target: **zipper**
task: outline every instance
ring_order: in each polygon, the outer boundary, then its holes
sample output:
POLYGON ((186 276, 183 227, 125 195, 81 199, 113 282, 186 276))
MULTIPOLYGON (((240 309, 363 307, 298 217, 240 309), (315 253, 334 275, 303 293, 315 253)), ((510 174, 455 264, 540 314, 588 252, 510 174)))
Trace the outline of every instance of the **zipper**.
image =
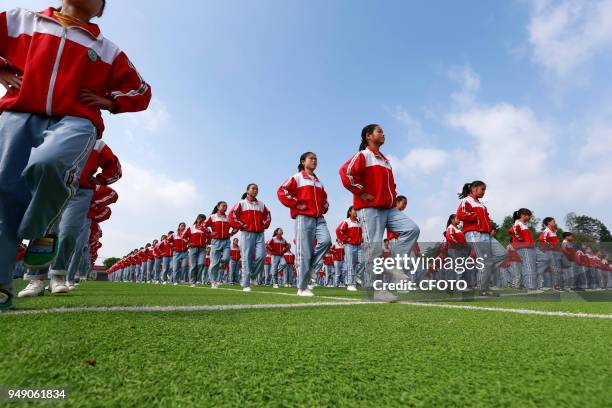
POLYGON ((391 208, 393 205, 393 195, 390 188, 390 179, 389 174, 390 170, 385 166, 386 170, 387 178, 388 191, 390 195, 391 203, 389 208, 391 208))
POLYGON ((317 203, 316 187, 316 183, 313 184, 314 192, 314 197, 316 209, 316 215, 318 218, 319 213, 318 202, 317 203))
POLYGON ((52 105, 53 93, 55 85, 57 78, 60 61, 62 56, 66 40, 67 34, 67 28, 63 28, 62 34, 56 57, 53 68, 50 81, 46 103, 46 113, 48 116, 52 116, 52 105))

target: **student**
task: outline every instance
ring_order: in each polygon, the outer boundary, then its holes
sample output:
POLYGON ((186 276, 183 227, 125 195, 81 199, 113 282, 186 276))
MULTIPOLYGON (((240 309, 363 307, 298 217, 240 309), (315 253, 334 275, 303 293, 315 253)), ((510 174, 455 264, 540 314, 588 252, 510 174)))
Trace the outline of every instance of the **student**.
POLYGON ((227 265, 230 258, 230 237, 239 231, 231 228, 229 217, 226 215, 227 207, 227 203, 221 200, 214 208, 212 214, 205 224, 212 232, 211 236, 212 240, 210 246, 211 263, 210 270, 212 284, 210 286, 214 289, 218 288, 220 280, 219 276, 219 272, 222 265, 227 265))
POLYGON ((198 214, 192 226, 186 229, 183 238, 188 241, 189 276, 188 281, 191 287, 195 287, 196 285, 197 279, 203 268, 205 255, 205 249, 209 239, 210 233, 205 225, 206 217, 204 214, 198 214))
POLYGON ((102 16, 105 0, 64 0, 60 9, 50 8, 39 13, 18 9, 0 13, 0 83, 8 90, 0 102, 0 161, 2 165, 0 171, 1 200, 8 210, 0 212, 0 309, 10 308, 12 301, 12 273, 19 242, 23 238, 33 240, 29 245, 31 253, 44 253, 52 260, 57 252, 57 223, 65 206, 75 194, 81 170, 97 138, 101 137, 104 127, 100 110, 116 113, 146 110, 151 97, 150 87, 143 80, 125 54, 101 35, 98 26, 89 22, 92 18, 102 16), (61 57, 62 64, 49 63, 61 57))
POLYGON ((508 254, 500 266, 500 275, 502 275, 503 281, 501 287, 506 287, 514 289, 519 289, 521 284, 522 259, 511 243, 506 248, 508 254))
POLYGON ((258 276, 258 284, 267 286, 271 285, 273 280, 272 276, 271 271, 272 260, 271 255, 267 249, 266 251, 266 255, 264 259, 264 262, 263 275, 258 276))
MULTIPOLYGON (((395 183, 392 168, 388 159, 379 150, 385 142, 385 136, 381 127, 373 123, 363 128, 361 135, 361 143, 359 147, 359 152, 352 156, 340 169, 340 176, 344 187, 353 193, 353 206, 358 213, 362 223, 365 254, 366 281, 369 286, 373 283, 373 266, 374 258, 380 254, 384 233, 386 228, 399 234, 396 245, 395 252, 400 255, 409 254, 419 235, 419 228, 413 221, 395 207, 396 203, 395 183)), ((374 300, 393 302, 398 300, 397 296, 385 291, 374 291, 374 300)), ((387 273, 396 275, 394 279, 406 278, 402 274, 394 270, 387 273)))
POLYGON ((242 280, 243 291, 250 292, 250 281, 262 273, 265 254, 265 245, 264 232, 269 226, 271 222, 271 215, 268 209, 262 202, 257 200, 258 190, 258 186, 254 183, 249 183, 241 199, 230 211, 230 222, 233 228, 241 231, 241 237, 240 245, 242 252, 241 257, 243 264, 243 282, 242 280))
POLYGON ((161 265, 162 257, 160 247, 160 240, 154 239, 151 246, 152 247, 152 251, 153 263, 151 280, 153 284, 159 284, 160 280, 161 265))
POLYGON ((357 212, 351 205, 347 211, 347 219, 341 222, 336 229, 337 241, 343 245, 346 261, 346 268, 347 274, 346 279, 347 291, 357 291, 356 284, 356 278, 360 271, 360 255, 363 233, 361 222, 357 216, 357 212))
POLYGON ((556 229, 556 220, 551 217, 545 217, 542 223, 543 229, 538 239, 540 246, 537 252, 538 258, 537 266, 538 268, 538 274, 543 280, 544 289, 549 289, 553 288, 557 291, 560 287, 560 265, 562 253, 556 229))
POLYGON ((324 255, 332 245, 327 223, 324 217, 328 210, 329 206, 326 192, 323 185, 315 173, 318 163, 316 154, 312 152, 305 152, 299 157, 298 172, 285 181, 277 190, 277 195, 281 203, 290 209, 291 218, 295 220, 296 262, 298 277, 298 295, 308 297, 314 296, 308 285, 314 273, 318 272, 317 266, 322 264, 324 255))
POLYGON ((335 272, 334 287, 344 287, 345 273, 345 252, 343 244, 336 238, 336 243, 333 247, 333 253, 335 265, 335 272))
POLYGON ((229 265, 230 283, 232 285, 240 283, 240 270, 239 266, 240 262, 241 251, 238 238, 234 238, 232 241, 232 245, 230 249, 230 261, 229 265))
POLYGON ((458 196, 461 201, 457 210, 457 216, 463 223, 463 230, 466 240, 475 251, 477 257, 482 258, 485 267, 478 271, 478 284, 481 295, 496 295, 489 290, 491 279, 499 270, 499 266, 506 256, 506 252, 503 246, 494 238, 495 232, 487 208, 480 200, 485 195, 486 189, 486 184, 481 181, 473 181, 475 182, 465 184, 458 196))
POLYGON ((204 261, 204 267, 202 271, 201 281, 202 283, 207 285, 212 283, 211 277, 209 272, 211 263, 211 247, 207 245, 206 252, 206 257, 204 261))
POLYGON ((569 291, 574 290, 579 286, 580 275, 579 275, 577 266, 576 253, 577 251, 573 243, 574 238, 572 232, 563 232, 563 241, 561 245, 562 254, 561 261, 561 267, 563 271, 564 283, 563 281, 564 289, 569 291))
POLYGON ((283 270, 285 266, 284 258, 284 254, 290 246, 287 241, 283 237, 283 232, 282 228, 276 228, 273 233, 273 237, 266 243, 267 251, 270 255, 271 259, 271 273, 273 285, 274 288, 278 288, 280 283, 279 276, 279 272, 283 270))
POLYGON ((330 247, 329 251, 324 255, 323 263, 325 267, 325 274, 326 278, 324 284, 326 286, 333 286, 333 282, 335 274, 334 270, 333 247, 330 247))
MULTIPOLYGON (((447 256, 451 259, 453 259, 453 264, 454 266, 457 259, 466 258, 468 254, 467 245, 464 234, 461 227, 461 222, 455 213, 449 215, 447 222, 447 227, 443 235, 447 244, 447 256)), ((448 272, 447 279, 452 280, 456 279, 459 274, 452 270, 448 272)), ((474 271, 465 271, 464 273, 469 274, 474 271)))
POLYGON ((286 266, 284 272, 284 287, 291 287, 293 280, 293 276, 295 272, 295 255, 291 251, 290 245, 284 255, 284 259, 286 266))
POLYGON ((533 293, 539 293, 541 288, 540 281, 537 270, 537 257, 534 240, 530 230, 528 224, 532 217, 532 211, 526 208, 521 208, 513 213, 514 224, 508 230, 511 237, 512 246, 517 252, 521 259, 521 286, 527 289, 533 293))
POLYGON ((185 223, 181 222, 178 226, 177 232, 168 236, 168 241, 172 246, 173 250, 172 267, 173 271, 172 280, 175 286, 186 276, 187 270, 186 259, 187 261, 187 246, 188 242, 185 238, 185 234, 187 229, 185 223))

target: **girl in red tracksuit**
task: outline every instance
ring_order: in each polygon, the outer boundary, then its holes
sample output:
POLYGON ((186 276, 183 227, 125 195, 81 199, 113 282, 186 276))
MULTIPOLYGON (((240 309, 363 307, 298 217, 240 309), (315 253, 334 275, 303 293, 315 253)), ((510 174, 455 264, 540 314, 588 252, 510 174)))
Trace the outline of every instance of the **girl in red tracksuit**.
MULTIPOLYGON (((447 228, 443 234, 446 242, 447 253, 447 257, 453 260, 453 265, 455 265, 457 259, 465 258, 467 255, 467 246, 464 234, 461 228, 461 223, 455 213, 449 215, 447 223, 447 228)), ((452 270, 446 270, 447 276, 445 277, 449 280, 455 279, 458 273, 452 270)), ((460 274, 466 272, 468 275, 473 271, 465 271, 460 274)))
POLYGON ((184 238, 188 241, 188 253, 190 270, 189 273, 189 282, 191 287, 195 287, 197 282, 198 277, 202 272, 206 255, 206 247, 208 244, 210 238, 210 234, 206 226, 207 217, 203 214, 199 214, 191 227, 185 230, 184 238))
POLYGON ((462 190, 458 195, 459 199, 461 200, 457 210, 457 216, 463 223, 463 230, 466 240, 475 251, 477 256, 483 260, 484 267, 477 272, 477 280, 481 295, 495 295, 489 290, 491 283, 491 279, 495 274, 499 272, 499 266, 506 256, 506 252, 503 246, 494 238, 495 232, 487 208, 481 200, 484 196, 486 191, 486 184, 479 180, 464 184, 462 190))
POLYGON ((231 227, 229 218, 226 214, 227 208, 227 203, 221 200, 214 208, 212 213, 205 225, 212 231, 211 235, 212 239, 210 247, 211 261, 210 272, 212 288, 218 288, 220 280, 219 278, 221 265, 227 265, 230 258, 230 237, 239 231, 231 227))
POLYGON ((316 154, 312 152, 305 152, 299 157, 298 172, 285 181, 277 190, 277 195, 282 204, 289 208, 291 217, 295 220, 296 266, 298 274, 298 296, 314 296, 308 286, 317 265, 321 264, 325 254, 332 245, 331 238, 324 215, 328 210, 327 194, 322 183, 315 174, 318 163, 316 154))
MULTIPOLYGON (((365 267, 369 277, 373 276, 373 266, 374 258, 380 255, 386 228, 399 234, 395 248, 395 253, 400 255, 409 254, 419 235, 419 228, 405 213, 396 208, 396 187, 390 162, 379 150, 385 142, 385 136, 381 127, 375 123, 362 128, 360 150, 348 160, 340 169, 340 176, 344 187, 353 194, 353 206, 358 213, 364 228, 365 267)), ((390 302, 397 301, 397 297, 386 291, 375 291, 374 295, 376 299, 390 302)), ((392 271, 387 272, 395 275, 394 280, 405 279, 406 275, 392 271)), ((374 279, 366 279, 368 285, 373 284, 374 279)))
POLYGON ((90 23, 91 18, 102 16, 105 0, 78 1, 74 0, 63 0, 61 9, 50 8, 37 13, 22 9, 0 12, 0 84, 8 89, 0 101, 0 153, 0 183, 3 187, 3 201, 12 203, 8 210, 0 212, 0 236, 12 238, 0 240, 0 309, 11 307, 12 300, 12 272, 18 245, 22 238, 33 240, 31 256, 40 249, 42 258, 53 259, 57 251, 56 221, 78 186, 79 175, 96 140, 102 136, 104 127, 101 110, 117 113, 141 111, 147 108, 151 97, 151 88, 142 78, 124 52, 102 35, 97 25, 90 23))
POLYGON ((238 238, 234 238, 232 241, 232 245, 230 249, 230 260, 229 264, 230 282, 231 285, 238 284, 240 283, 240 267, 241 251, 238 238))
POLYGON ((539 277, 537 271, 537 256, 533 237, 528 225, 532 217, 532 211, 526 208, 521 208, 513 213, 514 224, 508 230, 511 237, 512 246, 521 258, 521 269, 519 278, 513 276, 513 281, 518 280, 523 287, 533 291, 539 289, 539 277))
POLYGON ((561 259, 562 255, 561 250, 561 246, 557 234, 557 227, 556 220, 552 217, 545 217, 542 222, 543 229, 538 239, 540 246, 537 252, 538 256, 538 274, 542 280, 544 288, 551 288, 560 289, 561 259))
POLYGON ((172 267, 173 269, 172 280, 175 286, 187 276, 187 258, 188 240, 184 238, 187 229, 185 223, 181 222, 178 226, 177 232, 169 235, 168 242, 172 245, 173 251, 172 267))
POLYGON ((265 245, 264 232, 269 226, 271 222, 271 215, 268 209, 262 202, 257 200, 258 191, 258 187, 255 183, 250 183, 247 188, 240 201, 231 209, 229 217, 231 225, 236 229, 241 231, 241 239, 240 246, 242 250, 243 272, 243 282, 242 280, 243 291, 250 292, 250 281, 262 273, 265 254, 265 245))
MULTIPOLYGON (((285 267, 284 258, 284 254, 290 247, 289 243, 283 238, 283 232, 282 228, 276 228, 274 231, 273 236, 266 244, 268 252, 271 256, 271 272, 274 289, 279 287, 279 274, 285 267)), ((286 274, 283 274, 284 285, 287 285, 286 278, 286 274)))
POLYGON ((360 255, 363 233, 361 222, 357 216, 357 212, 352 205, 347 212, 347 219, 340 223, 336 230, 337 241, 343 244, 346 261, 346 271, 347 269, 346 283, 348 291, 356 291, 356 277, 360 274, 362 266, 360 262, 361 253, 360 255))

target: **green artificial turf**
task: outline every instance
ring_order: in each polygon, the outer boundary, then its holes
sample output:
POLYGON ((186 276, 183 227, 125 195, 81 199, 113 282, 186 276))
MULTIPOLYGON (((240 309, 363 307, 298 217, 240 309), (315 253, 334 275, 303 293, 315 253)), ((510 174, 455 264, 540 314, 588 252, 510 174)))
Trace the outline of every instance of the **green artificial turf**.
MULTIPOLYGON (((604 407, 612 405, 610 390, 612 359, 612 320, 525 315, 484 311, 430 308, 417 306, 373 304, 292 309, 260 309, 205 312, 108 313, 96 312, 62 314, 0 315, 0 360, 5 370, 0 371, 0 387, 69 387, 69 399, 59 406, 91 407, 108 406, 124 407, 315 406, 420 406, 604 407)), ((80 292, 90 305, 143 304, 232 304, 246 295, 239 292, 150 285, 85 282, 79 290, 65 297, 53 296, 35 300, 36 308, 63 305, 80 292), (135 302, 122 297, 139 297, 135 302), (201 290, 202 296, 189 294, 201 290)), ((305 300, 298 297, 250 293, 257 303, 286 303, 305 300)), ((334 296, 337 290, 319 289, 334 296)), ((274 290, 267 288, 256 288, 255 292, 274 290)), ((490 301, 498 306, 506 299, 490 301)), ((25 403, 8 406, 29 406, 25 403)))

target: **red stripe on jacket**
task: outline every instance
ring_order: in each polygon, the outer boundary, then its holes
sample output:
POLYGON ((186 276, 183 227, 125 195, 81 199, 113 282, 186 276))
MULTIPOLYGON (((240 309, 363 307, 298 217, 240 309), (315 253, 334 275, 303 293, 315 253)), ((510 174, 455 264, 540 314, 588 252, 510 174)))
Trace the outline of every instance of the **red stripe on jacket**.
POLYGON ((213 214, 205 221, 205 226, 211 229, 212 232, 211 237, 213 239, 218 239, 222 240, 229 239, 232 234, 230 234, 231 226, 230 219, 227 215, 213 214))
POLYGON ((97 183, 91 183, 98 170, 102 171, 97 175, 98 179, 103 181, 106 186, 119 180, 122 176, 122 172, 120 163, 118 159, 112 151, 103 140, 98 139, 80 175, 80 187, 93 189, 97 183))
POLYGON ((336 230, 336 235, 338 240, 343 244, 360 245, 362 242, 362 229, 359 218, 354 219, 348 218, 340 223, 336 230))
POLYGON ((473 231, 488 233, 492 232, 492 223, 486 206, 471 194, 467 198, 462 199, 457 210, 457 216, 463 223, 463 230, 464 234, 468 232, 473 231))

